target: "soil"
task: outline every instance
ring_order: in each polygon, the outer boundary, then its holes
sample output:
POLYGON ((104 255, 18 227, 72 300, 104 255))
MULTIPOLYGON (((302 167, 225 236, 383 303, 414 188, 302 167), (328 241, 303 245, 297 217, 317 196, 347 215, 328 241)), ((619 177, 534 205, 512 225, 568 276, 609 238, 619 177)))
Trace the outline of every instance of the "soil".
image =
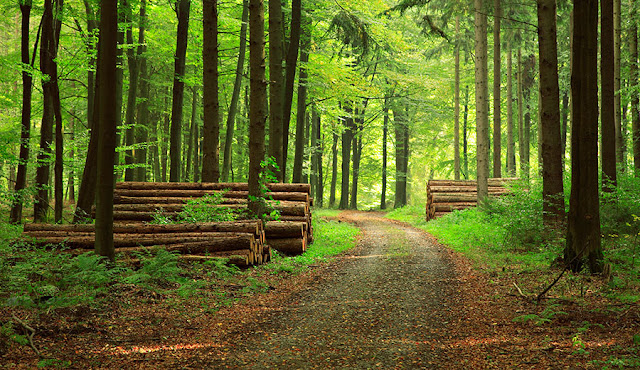
MULTIPOLYGON (((354 223, 363 230, 357 247, 327 263, 316 266, 305 273, 270 281, 270 290, 212 314, 202 313, 190 306, 191 313, 165 304, 158 297, 145 297, 144 306, 121 306, 110 313, 69 313, 63 327, 60 315, 38 323, 35 339, 44 352, 55 353, 57 359, 68 361, 71 368, 95 368, 270 369, 354 368, 361 369, 444 368, 448 369, 489 368, 601 368, 607 361, 633 365, 639 351, 632 339, 640 326, 640 315, 637 304, 625 306, 612 313, 608 304, 593 300, 587 303, 559 302, 558 313, 550 323, 514 322, 514 318, 527 314, 541 315, 550 305, 537 303, 514 292, 511 275, 479 271, 463 257, 441 245, 430 235, 409 226, 383 218, 383 214, 371 212, 342 212, 339 220, 354 223)), ((26 345, 0 357, 0 363, 10 368, 32 368, 38 361, 26 345)))

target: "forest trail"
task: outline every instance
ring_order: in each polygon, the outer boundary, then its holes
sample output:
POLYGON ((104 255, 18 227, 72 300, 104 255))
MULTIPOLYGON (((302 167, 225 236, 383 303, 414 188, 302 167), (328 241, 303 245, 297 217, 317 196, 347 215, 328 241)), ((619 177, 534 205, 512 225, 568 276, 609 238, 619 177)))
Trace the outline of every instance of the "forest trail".
POLYGON ((232 345, 235 349, 223 360, 216 361, 216 367, 267 368, 410 368, 446 366, 447 360, 440 356, 444 341, 450 341, 456 334, 451 332, 449 323, 460 319, 462 310, 458 305, 459 290, 453 264, 444 248, 423 232, 384 218, 382 213, 358 212, 343 212, 340 219, 355 223, 362 231, 358 246, 347 254, 340 257, 344 262, 324 276, 321 283, 296 295, 281 311, 269 316, 267 321, 258 324, 232 345))

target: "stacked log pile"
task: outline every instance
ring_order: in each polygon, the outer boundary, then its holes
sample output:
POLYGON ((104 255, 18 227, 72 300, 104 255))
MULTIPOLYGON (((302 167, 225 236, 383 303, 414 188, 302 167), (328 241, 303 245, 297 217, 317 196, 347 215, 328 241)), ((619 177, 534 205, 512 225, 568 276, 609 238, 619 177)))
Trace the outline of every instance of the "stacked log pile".
MULTIPOLYGON (((451 212, 455 210, 460 210, 476 206, 477 202, 477 182, 474 180, 428 180, 427 187, 426 220, 430 220, 451 212)), ((489 196, 498 196, 506 194, 510 191, 504 186, 510 182, 516 180, 515 178, 488 178, 489 192, 489 196)))
MULTIPOLYGON (((271 248, 265 244, 265 234, 262 222, 255 220, 253 221, 230 221, 226 222, 161 225, 114 223, 114 244, 116 248, 116 253, 130 254, 135 252, 150 251, 161 248, 181 254, 181 258, 188 260, 214 258, 227 258, 230 263, 243 267, 266 263, 271 259, 271 248)), ((34 239, 34 243, 40 245, 51 245, 62 244, 69 248, 70 253, 80 254, 94 249, 95 233, 95 224, 73 225, 25 224, 23 235, 34 239)))
MULTIPOLYGON (((122 182, 116 184, 114 196, 114 220, 121 222, 147 222, 152 220, 154 215, 158 210, 162 210, 164 214, 170 216, 181 211, 188 200, 201 197, 210 194, 222 194, 222 204, 217 206, 241 210, 247 208, 248 188, 248 183, 180 183, 134 182, 122 182)), ((265 224, 266 244, 272 248, 288 255, 301 254, 306 250, 307 244, 312 242, 313 233, 310 207, 312 203, 309 184, 296 184, 272 183, 267 185, 269 191, 265 196, 271 199, 267 202, 272 208, 279 211, 280 215, 278 219, 269 221, 265 224)))

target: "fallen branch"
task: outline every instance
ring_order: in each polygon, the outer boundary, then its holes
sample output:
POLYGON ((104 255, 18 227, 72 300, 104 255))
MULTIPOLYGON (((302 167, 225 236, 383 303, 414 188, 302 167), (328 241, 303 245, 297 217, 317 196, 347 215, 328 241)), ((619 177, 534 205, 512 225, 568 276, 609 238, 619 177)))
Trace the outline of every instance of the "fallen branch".
POLYGON ((520 296, 525 297, 527 297, 522 291, 519 287, 514 281, 513 283, 514 287, 515 287, 520 295, 520 296))
POLYGON ((14 315, 12 313, 12 317, 15 322, 19 324, 25 329, 29 332, 28 338, 30 347, 31 347, 38 357, 42 357, 41 353, 40 352, 36 347, 33 341, 33 335, 34 337, 36 331, 30 326, 26 323, 14 315))

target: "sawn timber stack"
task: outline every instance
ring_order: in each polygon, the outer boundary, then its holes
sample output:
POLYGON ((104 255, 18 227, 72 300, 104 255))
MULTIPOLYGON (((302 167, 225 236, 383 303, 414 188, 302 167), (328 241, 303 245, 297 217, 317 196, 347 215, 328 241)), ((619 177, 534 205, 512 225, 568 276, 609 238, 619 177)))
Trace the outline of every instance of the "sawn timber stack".
MULTIPOLYGON (((166 214, 178 213, 189 199, 202 197, 209 194, 222 194, 223 201, 220 207, 243 209, 247 207, 248 191, 248 183, 210 183, 150 182, 121 182, 116 184, 114 195, 114 220, 121 222, 147 222, 153 219, 153 214, 161 208, 166 214)), ((265 223, 266 244, 278 251, 288 255, 302 254, 306 249, 307 244, 312 242, 313 237, 310 190, 310 184, 270 183, 266 185, 269 190, 265 195, 269 199, 268 203, 281 214, 277 220, 272 220, 265 223)))
MULTIPOLYGON (((477 184, 476 180, 428 180, 427 185, 426 220, 430 220, 451 212, 455 210, 460 210, 476 206, 477 204, 477 184)), ((506 194, 509 192, 505 185, 510 182, 517 180, 516 178, 490 178, 488 181, 489 196, 498 196, 506 194)))

